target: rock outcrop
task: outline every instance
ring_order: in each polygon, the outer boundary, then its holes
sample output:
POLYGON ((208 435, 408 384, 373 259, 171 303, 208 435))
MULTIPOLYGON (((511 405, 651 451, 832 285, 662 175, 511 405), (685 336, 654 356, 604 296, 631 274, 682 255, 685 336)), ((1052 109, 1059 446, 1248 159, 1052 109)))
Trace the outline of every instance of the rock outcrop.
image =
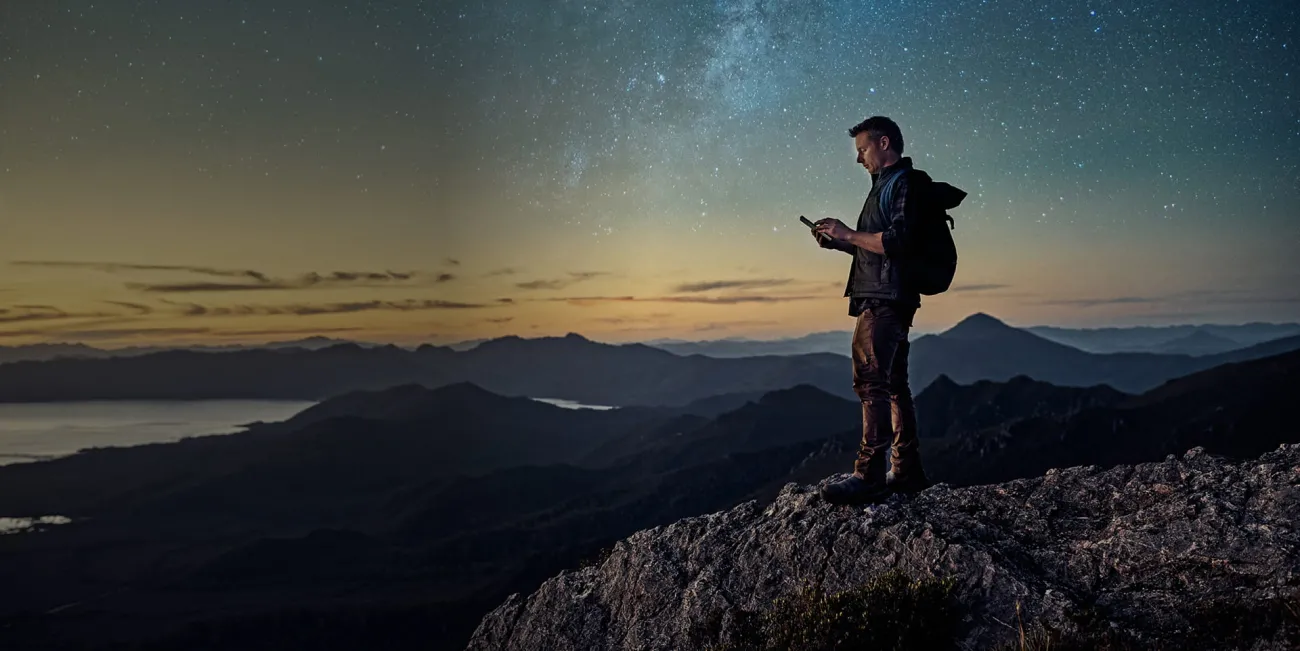
POLYGON ((1081 613, 1144 647, 1178 648, 1206 638, 1205 628, 1225 618, 1233 620, 1233 636, 1217 648, 1297 649, 1297 622, 1284 614, 1299 605, 1300 575, 1300 445, 1285 445, 1254 460, 1238 462, 1206 454, 1199 447, 1161 462, 1101 469, 1091 466, 1049 471, 1044 477, 956 489, 942 484, 910 498, 895 496, 881 505, 836 508, 820 499, 815 486, 787 485, 772 504, 746 503, 729 510, 639 532, 615 545, 601 563, 551 578, 528 598, 516 594, 482 620, 469 645, 470 650, 638 650, 701 650, 728 637, 743 611, 762 611, 775 599, 812 583, 831 593, 860 585, 893 568, 913 578, 954 576, 963 616, 959 649, 987 649, 1016 639, 1017 603, 1026 626, 1079 632, 1081 613), (1262 616, 1283 611, 1282 621, 1262 616))

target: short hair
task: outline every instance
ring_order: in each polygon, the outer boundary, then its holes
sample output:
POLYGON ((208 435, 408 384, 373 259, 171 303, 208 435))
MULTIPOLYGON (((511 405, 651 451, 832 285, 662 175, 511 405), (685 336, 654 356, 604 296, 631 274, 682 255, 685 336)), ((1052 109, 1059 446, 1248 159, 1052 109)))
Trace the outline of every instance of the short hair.
POLYGON ((867 132, 871 138, 877 139, 883 136, 888 136, 890 141, 889 149, 900 155, 904 152, 904 141, 899 126, 890 118, 882 116, 872 116, 849 129, 849 136, 856 137, 859 133, 867 132))

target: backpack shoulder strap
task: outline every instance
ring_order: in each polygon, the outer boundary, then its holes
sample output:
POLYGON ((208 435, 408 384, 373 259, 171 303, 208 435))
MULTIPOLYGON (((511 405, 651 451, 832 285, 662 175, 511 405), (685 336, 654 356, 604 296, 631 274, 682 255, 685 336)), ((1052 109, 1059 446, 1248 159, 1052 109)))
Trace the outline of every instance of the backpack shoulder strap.
POLYGON ((909 170, 901 170, 893 175, 886 183, 882 189, 880 197, 881 208, 881 214, 885 216, 887 220, 892 220, 893 216, 887 211, 892 210, 895 188, 899 180, 903 177, 908 174, 909 170))

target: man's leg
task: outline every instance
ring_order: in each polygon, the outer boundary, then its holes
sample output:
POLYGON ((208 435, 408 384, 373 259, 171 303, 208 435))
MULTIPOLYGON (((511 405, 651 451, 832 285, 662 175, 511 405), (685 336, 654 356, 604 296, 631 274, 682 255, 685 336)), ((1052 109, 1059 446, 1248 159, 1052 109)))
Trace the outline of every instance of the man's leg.
POLYGON ((876 305, 868 308, 858 316, 852 343, 853 371, 853 386, 862 403, 862 435, 859 453, 854 466, 854 474, 843 480, 825 485, 822 490, 822 497, 830 502, 842 504, 876 502, 888 496, 887 475, 892 438, 890 380, 892 366, 900 343, 906 343, 906 332, 895 309, 888 305, 876 305))
POLYGON ((897 347, 897 328, 890 306, 871 306, 858 315, 851 346, 853 363, 853 386, 862 403, 862 435, 859 453, 854 465, 854 473, 846 478, 823 486, 821 493, 824 499, 834 504, 857 504, 877 502, 889 495, 886 478, 891 440, 889 436, 891 413, 889 386, 889 366, 897 347))
POLYGON ((906 331, 895 308, 889 305, 872 306, 859 317, 853 340, 853 386, 862 403, 863 425, 859 454, 855 464, 855 472, 872 483, 883 482, 892 440, 892 401, 890 381, 900 345, 906 345, 906 331))
POLYGON ((907 336, 915 309, 899 313, 903 337, 897 348, 891 369, 889 385, 891 400, 893 433, 890 484, 901 489, 922 489, 928 484, 920 458, 917 422, 912 393, 910 389, 908 373, 910 345, 907 336))

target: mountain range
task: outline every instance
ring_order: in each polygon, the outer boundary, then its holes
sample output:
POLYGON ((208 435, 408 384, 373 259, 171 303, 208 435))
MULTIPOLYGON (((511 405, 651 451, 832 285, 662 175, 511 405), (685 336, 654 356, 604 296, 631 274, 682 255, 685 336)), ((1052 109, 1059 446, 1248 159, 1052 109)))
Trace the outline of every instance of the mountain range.
MULTIPOLYGON (((806 383, 845 398, 852 398, 851 366, 846 356, 826 353, 718 359, 701 355, 680 356, 643 344, 614 345, 598 343, 572 333, 566 336, 531 339, 508 337, 491 340, 462 351, 425 344, 412 351, 393 346, 366 347, 348 343, 312 350, 294 347, 216 352, 170 351, 102 359, 62 359, 0 363, 0 403, 105 399, 324 399, 355 390, 375 390, 412 383, 433 387, 468 381, 502 395, 564 399, 604 406, 681 406, 710 396, 771 391, 806 383)), ((1149 353, 1090 354, 1010 326, 982 312, 968 317, 944 333, 922 336, 911 343, 910 372, 912 389, 917 392, 942 374, 961 384, 986 379, 1004 381, 1020 374, 1061 386, 1108 385, 1123 392, 1141 392, 1173 378, 1222 364, 1258 358, 1300 348, 1300 336, 1287 337, 1224 353, 1197 356, 1149 353)))
MULTIPOLYGON (((1119 327, 1083 329, 1048 326, 1025 326, 1019 328, 1049 340, 1089 352, 1101 354, 1127 352, 1196 355, 1223 353, 1286 337, 1300 335, 1300 324, 1251 323, 1238 325, 1219 325, 1215 324, 1148 327, 1119 327)), ((698 354, 722 358, 764 355, 794 355, 820 352, 841 353, 848 347, 853 332, 846 330, 811 333, 805 336, 764 340, 731 338, 703 341, 672 339, 651 340, 644 343, 681 355, 698 354)), ((927 334, 913 331, 911 339, 916 339, 927 334)))
POLYGON ((359 342, 322 336, 314 336, 292 340, 249 344, 170 346, 130 346, 118 348, 100 348, 81 343, 47 343, 12 346, 0 346, 0 364, 21 361, 43 361, 61 358, 87 358, 100 359, 114 357, 125 357, 177 350, 200 352, 221 352, 260 349, 302 348, 310 351, 341 344, 350 343, 365 347, 374 347, 382 344, 359 342))
MULTIPOLYGON (((1300 334, 1300 323, 1250 323, 1235 325, 1204 324, 1194 325, 1115 327, 1086 329, 1051 326, 1024 326, 1020 328, 1052 341, 1093 353, 1144 352, 1167 354, 1201 355, 1221 353, 1300 334)), ((351 343, 367 348, 385 345, 323 336, 314 336, 292 340, 245 344, 163 346, 131 346, 107 349, 80 343, 54 343, 0 346, 0 364, 16 361, 41 361, 64 357, 98 358, 131 356, 175 350, 214 352, 261 349, 304 348, 310 350, 351 343)), ((820 353, 842 354, 847 349, 852 333, 846 330, 811 333, 803 336, 763 340, 736 338, 696 341, 673 339, 648 340, 641 343, 684 356, 697 354, 722 358, 820 353)), ((467 351, 493 339, 479 338, 452 343, 444 346, 456 351, 467 351)), ((913 338, 924 335, 914 332, 913 338)))
MULTIPOLYGON (((280 423, 257 423, 245 432, 128 448, 98 449, 51 461, 0 467, 0 512, 10 516, 64 515, 73 521, 36 533, 0 537, 0 627, 19 645, 77 648, 117 641, 132 648, 460 648, 481 616, 513 592, 530 591, 559 570, 600 563, 610 545, 640 530, 731 507, 749 499, 772 500, 785 484, 848 469, 859 433, 860 405, 806 384, 756 395, 736 394, 677 407, 570 410, 458 383, 430 389, 411 385, 339 395, 280 423)), ((1025 377, 961 384, 942 376, 916 396, 924 459, 934 480, 955 485, 980 484, 1039 474, 1052 467, 1156 461, 1194 445, 1227 455, 1249 455, 1300 439, 1290 414, 1300 369, 1299 351, 1204 370, 1132 396, 1105 386, 1057 387, 1025 377)))

